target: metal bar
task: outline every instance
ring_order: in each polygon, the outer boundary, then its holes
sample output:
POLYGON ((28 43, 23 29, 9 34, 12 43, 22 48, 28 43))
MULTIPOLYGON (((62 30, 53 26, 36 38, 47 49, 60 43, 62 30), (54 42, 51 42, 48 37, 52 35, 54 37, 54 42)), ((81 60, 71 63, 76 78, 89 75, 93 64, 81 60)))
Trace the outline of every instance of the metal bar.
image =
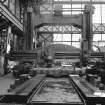
POLYGON ((5 7, 7 6, 4 6, 2 2, 0 2, 0 6, 1 14, 3 15, 11 22, 18 28, 22 31, 23 31, 23 24, 21 23, 20 22, 10 11, 5 7))
MULTIPOLYGON (((55 42, 79 42, 80 44, 80 41, 52 41, 55 42)), ((71 34, 71 36, 72 36, 72 35, 71 34)))
POLYGON ((43 31, 39 31, 38 34, 63 34, 61 33, 66 34, 81 34, 81 31, 71 31, 73 32, 67 31, 63 32, 59 31, 47 31, 49 32, 43 31))
POLYGON ((35 27, 35 28, 39 28, 45 26, 51 26, 62 25, 66 25, 67 27, 67 25, 71 26, 73 24, 67 23, 42 23, 36 26, 35 27))

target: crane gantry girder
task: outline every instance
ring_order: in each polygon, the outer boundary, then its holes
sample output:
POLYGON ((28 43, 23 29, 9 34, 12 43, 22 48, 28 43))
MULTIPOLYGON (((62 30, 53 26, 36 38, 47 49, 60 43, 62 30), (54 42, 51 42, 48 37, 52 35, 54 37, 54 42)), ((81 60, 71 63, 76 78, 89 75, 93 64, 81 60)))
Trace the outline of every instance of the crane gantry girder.
MULTIPOLYGON (((37 51, 33 52, 32 51, 30 52, 26 51, 28 52, 15 52, 11 53, 8 55, 5 56, 10 60, 19 60, 23 59, 24 61, 27 60, 32 60, 30 61, 37 59, 37 51)), ((75 59, 80 58, 81 54, 80 52, 55 52, 54 54, 54 58, 57 59, 69 59, 73 58, 74 59, 75 58, 77 58, 75 59)), ((105 54, 104 52, 90 52, 92 53, 88 53, 88 57, 91 58, 103 58, 105 54)))
MULTIPOLYGON (((41 24, 43 25, 39 26, 38 30, 38 34, 51 34, 49 33, 55 34, 53 33, 58 34, 81 34, 82 30, 76 27, 72 26, 72 24, 41 24)), ((105 23, 102 24, 98 23, 93 23, 92 28, 92 34, 105 34, 105 23)))
POLYGON ((78 15, 64 16, 58 16, 46 15, 42 15, 38 18, 35 18, 35 21, 39 24, 36 24, 36 27, 40 25, 41 24, 45 24, 43 23, 48 24, 69 24, 76 25, 76 27, 81 28, 82 28, 82 15, 80 14, 78 15))

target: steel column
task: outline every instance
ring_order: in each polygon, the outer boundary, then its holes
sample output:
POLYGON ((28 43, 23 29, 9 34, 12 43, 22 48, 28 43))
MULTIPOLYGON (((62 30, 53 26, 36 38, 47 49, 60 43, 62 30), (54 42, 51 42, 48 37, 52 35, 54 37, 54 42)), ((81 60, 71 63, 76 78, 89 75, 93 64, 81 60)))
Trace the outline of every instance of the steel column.
POLYGON ((28 7, 27 10, 27 21, 26 34, 26 50, 31 50, 32 48, 33 39, 32 41, 33 37, 32 23, 32 11, 33 11, 32 7, 28 7))

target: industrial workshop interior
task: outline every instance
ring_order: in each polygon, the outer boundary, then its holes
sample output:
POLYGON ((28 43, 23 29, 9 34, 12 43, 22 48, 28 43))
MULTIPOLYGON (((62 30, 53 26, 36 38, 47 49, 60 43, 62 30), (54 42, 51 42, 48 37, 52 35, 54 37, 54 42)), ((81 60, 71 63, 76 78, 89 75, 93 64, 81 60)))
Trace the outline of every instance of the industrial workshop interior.
POLYGON ((52 105, 105 105, 105 0, 0 0, 0 105, 47 105, 47 104, 52 105))

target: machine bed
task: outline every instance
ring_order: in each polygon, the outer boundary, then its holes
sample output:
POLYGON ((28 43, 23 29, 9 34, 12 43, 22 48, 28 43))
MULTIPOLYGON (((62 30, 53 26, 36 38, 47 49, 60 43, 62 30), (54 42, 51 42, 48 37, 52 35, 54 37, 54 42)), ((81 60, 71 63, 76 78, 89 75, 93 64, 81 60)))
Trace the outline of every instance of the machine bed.
POLYGON ((97 91, 97 87, 94 86, 88 82, 84 79, 80 77, 77 75, 73 75, 61 77, 57 76, 53 77, 46 75, 46 73, 40 74, 42 73, 37 74, 33 77, 28 80, 25 81, 25 82, 18 86, 14 89, 12 91, 8 92, 8 90, 11 84, 12 83, 16 80, 15 79, 12 75, 11 73, 1 78, 0 79, 0 105, 4 103, 5 103, 4 105, 13 103, 22 105, 27 105, 48 104, 61 104, 78 105, 95 105, 97 104, 104 105, 105 101, 105 97, 102 97, 94 95, 94 91, 95 93, 97 91))
POLYGON ((46 77, 45 81, 39 86, 37 91, 35 91, 35 92, 30 100, 30 103, 37 105, 35 104, 40 103, 51 103, 55 104, 53 103, 58 104, 56 103, 62 104, 77 105, 83 105, 83 103, 77 92, 74 88, 72 84, 69 79, 70 78, 54 78, 46 77))
POLYGON ((97 88, 97 87, 90 83, 86 80, 83 78, 81 78, 77 75, 71 75, 70 77, 72 82, 74 86, 75 88, 76 86, 76 88, 84 98, 84 99, 86 103, 86 105, 105 105, 105 91, 104 89, 102 92, 97 88), (100 95, 95 95, 96 92, 97 92, 101 93, 100 92, 102 93, 100 94, 104 94, 104 96, 100 95))
POLYGON ((83 102, 81 98, 78 94, 78 93, 73 86, 71 81, 70 81, 69 77, 56 77, 58 78, 52 77, 48 77, 44 74, 38 74, 32 78, 28 80, 27 80, 22 84, 18 86, 10 92, 8 92, 9 87, 10 89, 11 82, 12 84, 15 80, 11 73, 1 78, 0 81, 1 82, 0 89, 1 94, 0 95, 0 103, 3 104, 3 103, 8 104, 14 103, 19 105, 19 104, 23 105, 30 104, 40 104, 44 103, 57 104, 55 103, 61 104, 78 105, 83 105, 83 102), (3 88, 4 86, 4 90, 3 88))

